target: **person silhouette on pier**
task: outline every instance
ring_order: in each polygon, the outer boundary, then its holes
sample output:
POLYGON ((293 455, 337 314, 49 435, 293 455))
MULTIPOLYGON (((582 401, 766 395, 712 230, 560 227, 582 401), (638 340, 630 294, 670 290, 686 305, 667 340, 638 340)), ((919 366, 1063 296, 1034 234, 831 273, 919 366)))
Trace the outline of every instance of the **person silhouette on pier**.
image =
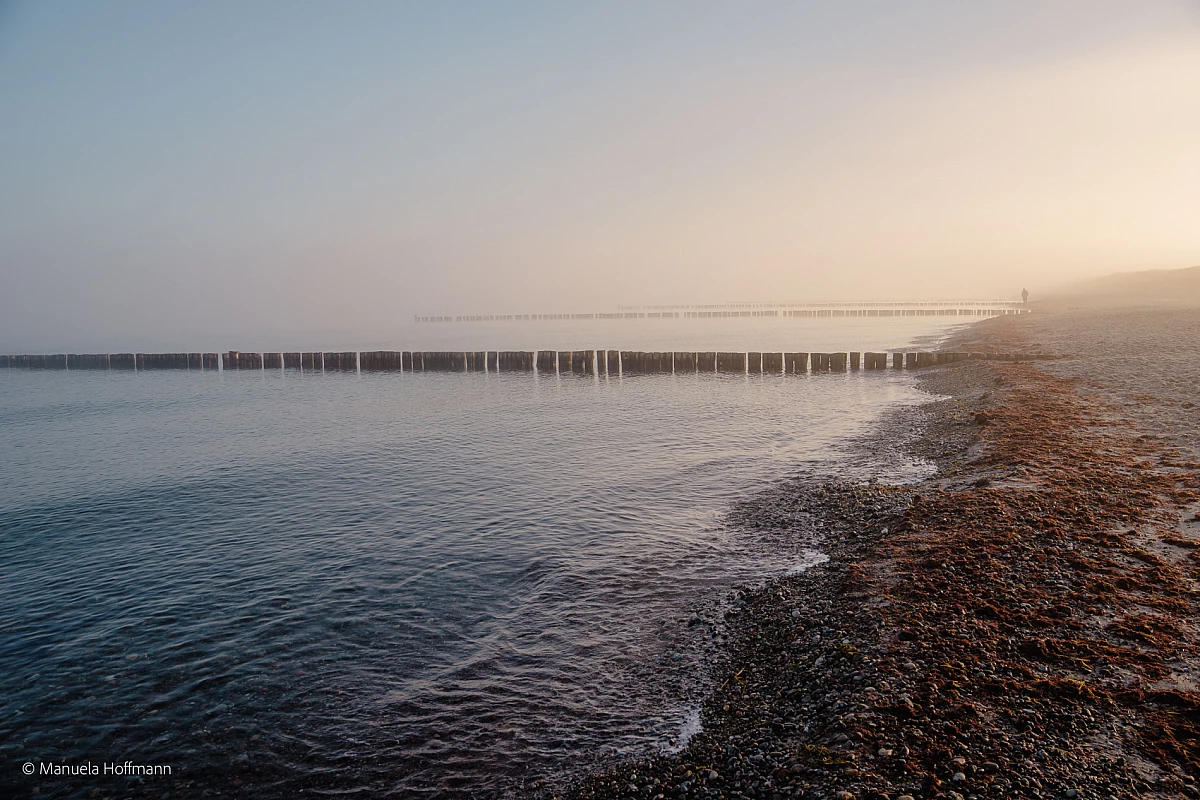
POLYGON ((1028 303, 1029 294, 1028 290, 1023 288, 1021 292, 1022 300, 1023 305, 1028 303))

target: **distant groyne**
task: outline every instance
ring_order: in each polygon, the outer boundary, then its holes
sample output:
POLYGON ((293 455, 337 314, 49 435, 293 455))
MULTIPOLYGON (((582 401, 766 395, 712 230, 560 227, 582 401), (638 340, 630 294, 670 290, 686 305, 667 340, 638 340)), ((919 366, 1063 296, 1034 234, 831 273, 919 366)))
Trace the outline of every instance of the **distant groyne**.
POLYGON ((707 373, 744 374, 796 374, 857 371, 910 370, 971 360, 1026 361, 1057 358, 1050 354, 923 351, 851 352, 781 352, 759 351, 738 352, 581 350, 577 351, 542 350, 538 351, 383 351, 172 353, 69 354, 0 356, 0 369, 87 371, 105 370, 135 372, 174 370, 202 372, 243 371, 467 373, 534 372, 538 373, 606 376, 707 373))
POLYGON ((722 319, 780 317, 812 318, 865 317, 987 317, 1029 313, 1029 308, 1019 301, 991 300, 987 301, 931 301, 900 303, 870 302, 828 303, 744 303, 688 305, 619 306, 616 312, 572 313, 414 315, 414 322, 422 323, 522 322, 669 319, 722 319))

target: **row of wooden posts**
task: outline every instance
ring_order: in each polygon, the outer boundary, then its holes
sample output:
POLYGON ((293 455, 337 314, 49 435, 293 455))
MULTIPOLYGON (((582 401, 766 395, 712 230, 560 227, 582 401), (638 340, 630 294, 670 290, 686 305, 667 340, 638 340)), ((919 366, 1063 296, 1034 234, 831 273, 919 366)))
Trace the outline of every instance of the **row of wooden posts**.
POLYGON ((257 353, 234 351, 223 353, 0 355, 0 368, 149 371, 154 370, 268 370, 402 372, 530 372, 588 375, 661 374, 703 372, 755 374, 790 374, 860 370, 915 369, 968 360, 1022 361, 1048 358, 1042 355, 952 352, 857 352, 825 353, 777 352, 655 352, 600 350, 565 351, 530 351, 413 352, 403 351, 257 353))

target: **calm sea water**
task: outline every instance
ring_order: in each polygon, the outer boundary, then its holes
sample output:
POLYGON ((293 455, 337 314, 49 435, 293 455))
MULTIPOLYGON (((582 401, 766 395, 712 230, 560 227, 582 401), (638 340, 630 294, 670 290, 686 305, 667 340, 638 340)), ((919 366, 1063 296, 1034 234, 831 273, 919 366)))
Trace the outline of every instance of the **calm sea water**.
MULTIPOLYGON (((901 473, 913 465, 864 462, 839 446, 894 405, 920 400, 908 377, 898 373, 792 376, 653 376, 603 379, 521 374, 74 373, 4 370, 0 375, 0 734, 5 784, 17 783, 23 762, 170 764, 175 783, 275 798, 331 790, 402 796, 518 794, 537 780, 560 780, 614 755, 676 747, 705 685, 703 625, 693 625, 732 585, 803 567, 818 557, 798 538, 761 539, 719 524, 730 502, 774 477, 802 470, 835 474, 901 473)), ((363 342, 360 347, 878 350, 946 332, 945 319, 867 321, 731 321, 547 327, 411 326, 405 342, 363 342)), ((42 796, 84 795, 92 789, 163 789, 102 777, 37 778, 42 796)))

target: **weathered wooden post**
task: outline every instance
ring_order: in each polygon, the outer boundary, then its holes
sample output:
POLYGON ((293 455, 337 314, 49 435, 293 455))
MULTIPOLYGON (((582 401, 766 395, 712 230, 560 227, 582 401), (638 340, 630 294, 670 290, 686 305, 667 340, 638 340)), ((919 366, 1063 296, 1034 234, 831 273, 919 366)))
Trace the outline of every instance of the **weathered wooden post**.
POLYGON ((772 353, 764 352, 761 357, 762 361, 762 372, 765 374, 781 374, 783 371, 783 353, 772 353))
POLYGON ((858 371, 860 367, 860 352, 849 352, 850 369, 853 371, 858 371))
POLYGON ((748 374, 762 374, 762 352, 749 352, 746 354, 747 360, 747 370, 748 374))
POLYGON ((486 361, 485 365, 488 372, 499 372, 499 363, 498 352, 494 351, 488 351, 486 355, 486 361))
POLYGON ((745 374, 747 366, 746 363, 746 353, 742 352, 734 353, 725 352, 723 353, 717 353, 717 371, 724 373, 736 373, 745 374))
POLYGON ((835 372, 847 372, 848 353, 834 353, 829 355, 829 370, 835 372))
POLYGON ((784 364, 784 370, 786 374, 802 374, 808 372, 809 353, 788 352, 783 354, 784 364))
POLYGON ((918 366, 918 362, 917 353, 910 352, 905 354, 905 367, 908 369, 916 369, 918 366))
POLYGON ((697 372, 713 373, 716 372, 717 352, 698 352, 696 357, 697 361, 697 372))
MULTIPOLYGON (((97 354, 68 354, 66 360, 67 369, 72 370, 86 370, 107 369, 107 360, 106 356, 97 354)), ((8 356, 0 357, 0 366, 7 366, 8 360, 8 356)))
POLYGON ((605 357, 607 375, 612 376, 618 376, 620 372, 620 352, 616 350, 606 350, 605 357))
POLYGON ((697 372, 697 354, 694 352, 674 352, 672 357, 673 359, 673 371, 677 374, 689 374, 697 372))
POLYGON ((263 365, 264 369, 282 369, 283 365, 283 353, 263 353, 263 365))
POLYGON ((538 351, 536 367, 539 373, 547 373, 551 374, 556 372, 556 351, 538 351))
POLYGON ((579 376, 585 376, 593 374, 593 363, 595 355, 595 351, 591 350, 583 351, 572 351, 570 355, 569 369, 572 374, 579 376))
MULTIPOLYGON (((396 351, 377 351, 371 354, 371 360, 374 369, 384 371, 403 371, 403 353, 396 351)), ((368 369, 363 359, 367 357, 366 352, 360 355, 360 369, 368 369)))

